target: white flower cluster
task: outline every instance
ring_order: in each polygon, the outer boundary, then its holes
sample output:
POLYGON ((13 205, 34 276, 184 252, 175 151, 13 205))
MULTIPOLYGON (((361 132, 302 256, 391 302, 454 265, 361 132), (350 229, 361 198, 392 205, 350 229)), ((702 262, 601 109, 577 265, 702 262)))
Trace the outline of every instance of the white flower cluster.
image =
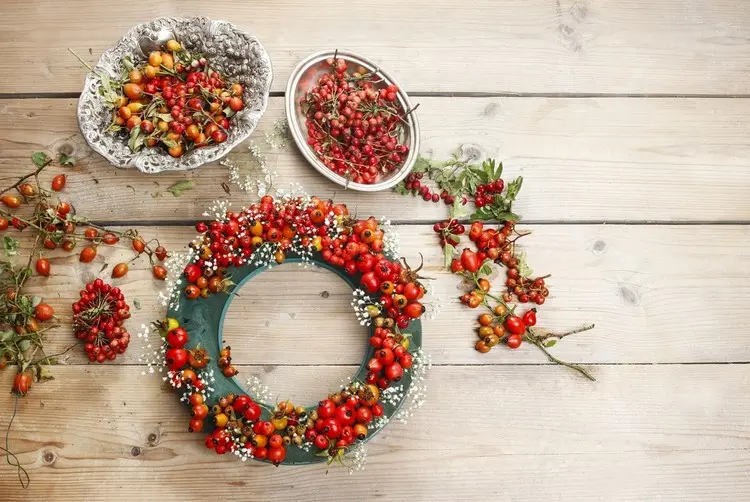
POLYGON ((400 385, 389 387, 381 391, 380 398, 382 402, 388 404, 392 406, 396 406, 403 399, 405 395, 403 384, 400 385))
POLYGON ((164 306, 175 309, 179 308, 179 299, 181 291, 182 275, 186 266, 193 261, 196 255, 192 248, 188 248, 185 252, 172 252, 169 257, 165 260, 164 265, 167 270, 167 277, 165 283, 165 290, 158 293, 158 301, 164 306))
POLYGON ((246 389, 249 394, 252 395, 254 400, 269 403, 273 401, 273 394, 265 384, 255 375, 252 375, 246 379, 246 389))
MULTIPOLYGON (((199 389, 187 382, 184 386, 184 390, 179 402, 188 403, 191 394, 198 393, 202 394, 205 400, 209 400, 215 389, 211 386, 215 381, 213 369, 202 370, 197 373, 198 377, 203 384, 202 388, 199 389)), ((169 381, 172 386, 176 388, 182 388, 180 377, 176 379, 180 384, 176 386, 173 382, 178 374, 179 373, 169 372, 166 374, 170 377, 169 381)), ((163 380, 167 380, 166 376, 163 380)))
POLYGON ((372 319, 368 311, 367 307, 374 304, 374 301, 361 289, 357 289, 352 292, 353 298, 350 305, 353 307, 357 319, 362 326, 368 326, 372 323, 372 319))
POLYGON ((381 429, 389 422, 389 418, 384 415, 379 416, 381 417, 374 417, 372 421, 368 425, 368 429, 372 431, 381 429))
POLYGON ((356 472, 359 472, 364 470, 367 460, 367 447, 365 443, 357 442, 353 447, 346 452, 346 458, 352 462, 348 465, 348 470, 350 475, 356 472))
POLYGON ((166 343, 157 332, 155 337, 150 337, 151 331, 151 327, 142 323, 141 330, 136 336, 141 340, 143 352, 138 357, 138 362, 146 364, 147 370, 141 371, 141 375, 152 374, 156 371, 162 373, 165 367, 164 360, 164 356, 166 349, 166 343))
POLYGON ((273 129, 271 132, 265 132, 264 137, 267 144, 272 148, 277 150, 281 150, 285 148, 291 138, 291 133, 287 119, 284 116, 274 122, 273 129))
POLYGON ((442 304, 438 295, 434 294, 434 289, 432 281, 424 281, 422 283, 425 289, 425 297, 430 297, 430 302, 425 302, 425 312, 422 317, 422 319, 429 320, 433 320, 437 318, 442 309, 442 304))
POLYGON ((431 357, 420 348, 412 353, 413 359, 413 365, 410 370, 412 374, 412 380, 404 398, 404 403, 401 409, 393 416, 402 423, 406 424, 409 418, 413 416, 415 411, 425 404, 427 387, 426 380, 428 371, 431 367, 431 357))
POLYGON ((384 234, 383 239, 383 254, 388 258, 392 260, 397 260, 400 256, 400 243, 398 234, 393 226, 392 226, 390 221, 383 217, 380 221, 379 227, 383 230, 384 234))
POLYGON ((213 219, 219 221, 223 222, 227 221, 227 213, 232 204, 227 200, 215 200, 208 208, 208 210, 203 212, 202 215, 213 219))

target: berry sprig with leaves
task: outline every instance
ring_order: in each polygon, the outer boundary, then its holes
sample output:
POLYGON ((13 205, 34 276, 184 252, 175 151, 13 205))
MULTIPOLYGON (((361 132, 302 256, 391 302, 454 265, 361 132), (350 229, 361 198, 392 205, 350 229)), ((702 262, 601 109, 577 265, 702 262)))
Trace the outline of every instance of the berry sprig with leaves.
POLYGON ((426 201, 443 202, 451 207, 450 218, 434 225, 433 230, 438 234, 446 268, 464 278, 468 291, 459 298, 462 303, 470 308, 484 307, 489 311, 478 316, 476 350, 484 354, 501 343, 512 349, 518 349, 524 341, 534 345, 544 352, 551 362, 573 369, 590 380, 596 380, 584 367, 558 359, 548 350, 564 337, 592 329, 593 324, 565 333, 559 333, 536 327, 538 307, 545 303, 550 293, 546 282, 550 275, 534 277, 523 252, 517 247, 517 240, 531 233, 515 229, 520 216, 513 211, 513 204, 521 189, 523 178, 519 176, 507 185, 502 178, 503 166, 492 158, 479 163, 468 157, 459 148, 448 161, 440 161, 419 157, 412 172, 405 181, 395 187, 396 193, 419 195, 426 201), (506 273, 503 293, 493 294, 490 279, 494 265, 505 267, 506 273), (459 252, 462 237, 467 234, 475 249, 466 246, 459 252), (516 312, 521 304, 536 304, 522 314, 516 312), (471 224, 468 232, 460 220, 467 217, 471 224))

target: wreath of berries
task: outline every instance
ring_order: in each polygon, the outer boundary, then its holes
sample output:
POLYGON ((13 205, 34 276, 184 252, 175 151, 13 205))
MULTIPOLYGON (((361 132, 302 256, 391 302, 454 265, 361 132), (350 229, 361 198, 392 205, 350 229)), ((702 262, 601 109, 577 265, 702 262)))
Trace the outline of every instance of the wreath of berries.
POLYGON ((167 370, 166 380, 181 393, 181 401, 191 408, 190 432, 208 432, 204 445, 218 454, 233 453, 244 460, 257 458, 277 465, 340 461, 348 451, 366 442, 395 416, 404 402, 418 402, 413 393, 422 379, 425 359, 421 351, 421 318, 426 309, 421 302, 425 292, 417 271, 410 268, 404 259, 395 259, 387 230, 373 217, 361 221, 350 216, 346 206, 314 197, 289 197, 277 199, 265 195, 260 201, 236 213, 220 204, 215 221, 195 225, 201 234, 189 244, 187 257, 180 264, 181 278, 171 283, 169 317, 159 325, 165 339, 164 363, 167 370), (249 395, 237 382, 230 348, 222 342, 223 322, 233 296, 231 292, 265 269, 287 261, 319 266, 339 274, 354 290, 352 305, 361 325, 369 326, 369 338, 363 339, 366 354, 354 380, 312 407, 296 406, 288 400, 272 404, 263 403, 263 396, 249 395))

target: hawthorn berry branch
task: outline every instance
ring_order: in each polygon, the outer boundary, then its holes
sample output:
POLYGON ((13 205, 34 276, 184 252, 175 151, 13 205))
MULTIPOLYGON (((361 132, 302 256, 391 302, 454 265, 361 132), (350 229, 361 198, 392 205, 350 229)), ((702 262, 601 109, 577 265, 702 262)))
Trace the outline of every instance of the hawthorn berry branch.
POLYGON ((595 327, 595 324, 589 324, 568 332, 562 333, 557 333, 545 330, 541 334, 538 329, 532 328, 528 328, 534 338, 543 341, 552 338, 561 339, 567 336, 591 330, 595 327))

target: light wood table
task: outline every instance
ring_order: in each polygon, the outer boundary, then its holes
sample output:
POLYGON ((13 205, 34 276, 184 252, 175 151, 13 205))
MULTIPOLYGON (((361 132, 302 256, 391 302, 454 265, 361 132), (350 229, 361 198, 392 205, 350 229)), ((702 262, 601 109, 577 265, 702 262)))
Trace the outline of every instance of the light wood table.
MULTIPOLYGON (((222 198, 226 169, 214 163, 191 173, 149 176, 113 168, 85 147, 78 132, 75 109, 85 72, 66 49, 70 47, 92 63, 132 25, 163 15, 205 15, 234 22, 260 38, 271 55, 275 74, 272 98, 254 139, 258 144, 283 114, 283 87, 294 64, 313 51, 339 46, 371 57, 392 73, 420 104, 423 151, 441 159, 460 143, 475 143, 484 153, 505 161, 507 174, 526 177, 517 208, 532 233, 525 245, 535 270, 552 273, 552 297, 540 313, 541 323, 560 330, 595 321, 596 331, 568 338, 553 349, 557 356, 587 365, 599 380, 595 384, 550 363, 535 347, 479 354, 473 350, 472 313, 457 302, 458 282, 443 270, 431 225, 446 215, 443 207, 388 193, 370 195, 344 191, 318 175, 292 147, 269 155, 281 183, 300 182, 312 193, 345 202, 360 215, 388 216, 399 226, 403 254, 413 262, 422 251, 444 311, 437 320, 424 322, 425 346, 434 360, 427 403, 407 425, 392 424, 371 443, 366 471, 350 476, 345 468, 275 467, 208 453, 199 437, 186 432, 187 413, 157 377, 141 375, 138 340, 115 364, 89 365, 77 350, 49 383, 38 385, 21 404, 9 441, 33 479, 29 490, 21 490, 12 467, 0 467, 0 500, 426 500, 750 500, 750 226, 750 7, 739 0, 677 0, 624 2, 601 0, 382 1, 373 3, 326 1, 197 2, 192 0, 118 3, 80 0, 2 0, 0 18, 0 177, 7 180, 29 170, 32 150, 71 148, 78 161, 65 192, 80 213, 110 225, 131 226, 177 250, 195 233, 191 226, 213 199, 222 198), (153 195, 184 178, 198 184, 179 198, 153 195)), ((359 365, 362 334, 349 310, 350 291, 329 272, 298 271, 292 264, 259 276, 233 305, 226 333, 244 375, 257 375, 281 396, 309 404, 339 385, 359 365)), ((93 266, 83 266, 72 256, 52 254, 53 277, 31 283, 61 313, 67 312, 84 280, 130 254, 120 247, 102 252, 93 266)), ((146 262, 139 262, 121 284, 128 298, 142 304, 129 323, 132 332, 162 314, 146 262)), ((68 346, 73 336, 66 327, 50 335, 52 349, 68 346)), ((14 400, 0 392, 0 423, 7 424, 14 400)), ((0 389, 9 389, 13 371, 0 371, 0 389)), ((238 208, 250 198, 234 190, 232 200, 238 208)))

